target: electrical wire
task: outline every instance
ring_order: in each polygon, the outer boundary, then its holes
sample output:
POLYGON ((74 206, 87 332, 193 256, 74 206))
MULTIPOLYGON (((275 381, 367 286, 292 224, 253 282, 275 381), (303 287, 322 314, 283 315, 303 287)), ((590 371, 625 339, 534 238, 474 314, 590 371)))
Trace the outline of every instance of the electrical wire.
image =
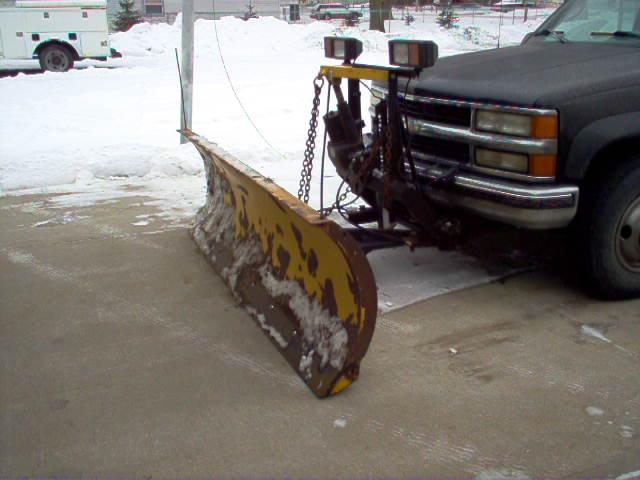
MULTIPOLYGON (((412 136, 411 132, 409 128, 408 120, 408 116, 404 114, 403 119, 404 126, 403 133, 403 140, 407 140, 406 141, 407 149, 407 155, 412 176, 413 177, 414 185, 421 193, 424 193, 421 185, 420 185, 415 167, 415 163, 413 159, 411 147, 412 147, 412 136)), ((410 77, 407 81, 403 98, 406 99, 411 81, 412 81, 413 77, 410 77)))
POLYGON ((359 81, 361 85, 365 87, 370 93, 371 94, 373 95, 372 89, 366 84, 361 80, 359 81))
POLYGON ((285 158, 285 156, 276 149, 266 138, 259 129, 249 114, 239 96, 234 86, 222 52, 218 34, 216 19, 215 0, 212 0, 213 20, 215 34, 217 46, 222 65, 230 87, 234 96, 247 119, 257 133, 268 147, 280 157, 285 158))
POLYGON ((177 67, 179 78, 180 85, 181 101, 181 106, 183 117, 183 123, 185 129, 188 125, 187 120, 184 101, 184 90, 180 64, 178 54, 178 50, 179 49, 175 48, 175 52, 177 67))
MULTIPOLYGON (((324 212, 324 181, 325 159, 327 139, 328 131, 325 123, 324 129, 321 162, 320 190, 320 212, 324 212)), ((329 85, 327 89, 326 112, 325 116, 329 113, 331 94, 331 86, 329 85)))

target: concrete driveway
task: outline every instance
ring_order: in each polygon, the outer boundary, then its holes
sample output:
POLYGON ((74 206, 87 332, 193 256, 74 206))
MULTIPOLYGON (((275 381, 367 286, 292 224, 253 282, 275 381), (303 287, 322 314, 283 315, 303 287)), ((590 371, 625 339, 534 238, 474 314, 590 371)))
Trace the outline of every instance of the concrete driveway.
POLYGON ((314 398, 232 296, 196 250, 185 229, 161 224, 132 225, 136 215, 150 213, 135 196, 66 212, 50 208, 46 196, 0 198, 0 476, 123 476, 198 477, 211 476, 402 477, 617 477, 640 469, 640 302, 603 303, 590 299, 554 270, 520 275, 503 281, 444 295, 380 317, 369 354, 364 360, 360 380, 344 394, 322 402, 314 398))

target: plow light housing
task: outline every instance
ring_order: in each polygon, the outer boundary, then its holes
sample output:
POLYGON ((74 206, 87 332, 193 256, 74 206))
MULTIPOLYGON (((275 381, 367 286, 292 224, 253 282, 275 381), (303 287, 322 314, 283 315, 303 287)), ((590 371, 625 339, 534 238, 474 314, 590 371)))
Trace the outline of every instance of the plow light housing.
POLYGON ((431 41, 409 40, 396 39, 389 41, 389 63, 393 65, 400 66, 418 68, 427 68, 433 66, 436 62, 438 58, 438 47, 436 43, 431 41))
POLYGON ((325 57, 343 60, 346 62, 350 62, 355 60, 362 53, 363 45, 361 41, 357 39, 348 37, 324 37, 324 45, 325 57))

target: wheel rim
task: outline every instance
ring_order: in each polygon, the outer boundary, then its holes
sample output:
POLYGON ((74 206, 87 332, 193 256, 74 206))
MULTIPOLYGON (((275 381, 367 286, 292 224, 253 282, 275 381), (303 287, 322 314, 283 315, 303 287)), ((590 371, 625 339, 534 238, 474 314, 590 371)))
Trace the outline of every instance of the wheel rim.
POLYGON ((640 196, 628 207, 622 217, 617 230, 617 246, 616 251, 618 259, 626 268, 634 272, 640 272, 640 196))
POLYGON ((53 50, 46 55, 45 62, 48 70, 53 71, 64 71, 68 70, 69 62, 67 57, 64 53, 57 50, 53 50))

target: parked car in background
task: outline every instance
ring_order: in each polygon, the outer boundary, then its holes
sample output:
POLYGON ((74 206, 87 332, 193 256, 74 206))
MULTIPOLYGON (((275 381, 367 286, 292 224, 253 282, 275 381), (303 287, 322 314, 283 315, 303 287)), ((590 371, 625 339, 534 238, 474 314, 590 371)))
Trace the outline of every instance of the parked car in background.
POLYGON ((320 13, 324 13, 326 10, 331 9, 340 8, 344 8, 344 5, 342 3, 335 2, 331 3, 319 3, 313 6, 311 10, 311 18, 316 18, 320 13))
POLYGON ((43 70, 62 72, 72 69, 75 61, 85 59, 107 60, 107 58, 122 56, 109 46, 106 0, 30 0, 16 2, 16 7, 0 8, 0 59, 38 59, 43 70))
POLYGON ((313 10, 310 16, 314 19, 321 20, 341 19, 354 20, 361 17, 362 13, 347 8, 340 4, 320 4, 315 6, 320 8, 313 10), (327 6, 329 5, 337 5, 335 6, 327 6))

